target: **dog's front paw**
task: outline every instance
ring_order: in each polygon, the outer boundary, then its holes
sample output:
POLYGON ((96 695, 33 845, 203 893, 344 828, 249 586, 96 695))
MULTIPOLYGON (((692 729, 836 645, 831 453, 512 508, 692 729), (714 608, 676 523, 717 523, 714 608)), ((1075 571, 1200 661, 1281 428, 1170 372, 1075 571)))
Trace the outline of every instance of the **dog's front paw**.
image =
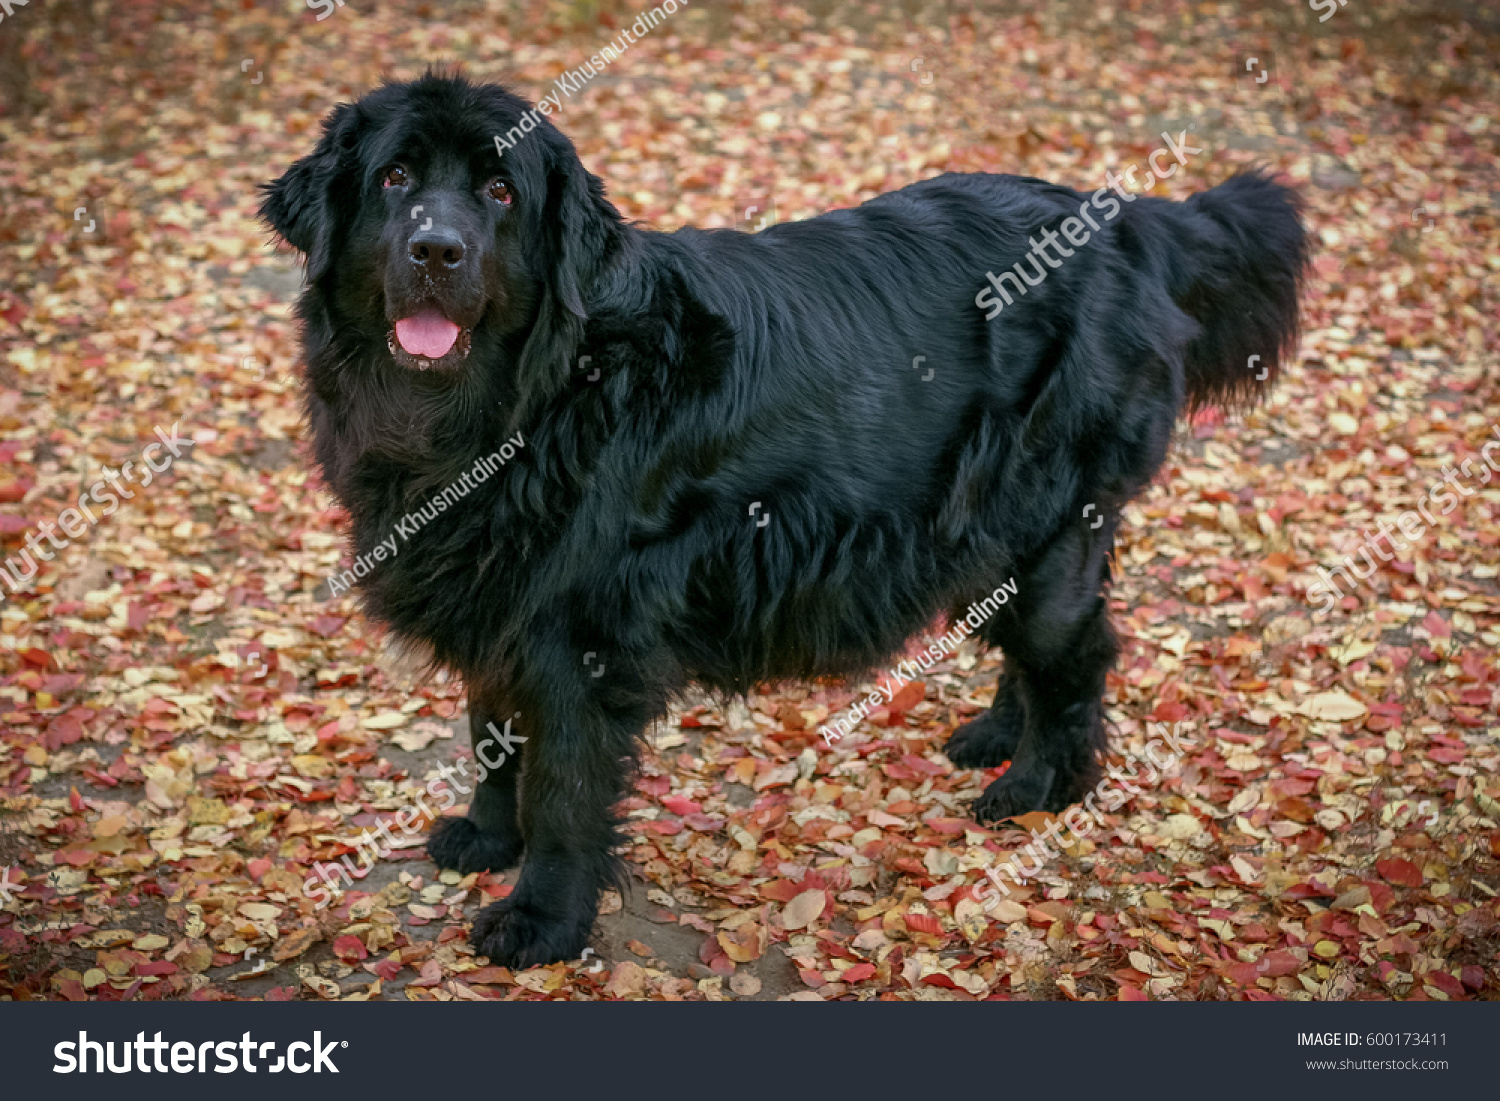
POLYGON ((1053 810, 1049 798, 1056 770, 1044 765, 1021 766, 1018 762, 1002 776, 990 784, 973 805, 974 819, 982 824, 993 824, 1005 819, 1039 810, 1053 810))
POLYGON ((470 943, 494 964, 518 970, 580 957, 587 944, 593 922, 591 914, 587 921, 560 919, 513 897, 491 903, 475 917, 469 937, 470 943))
POLYGON ((961 726, 950 736, 942 751, 956 767, 969 769, 997 767, 1013 757, 1022 733, 1022 717, 991 711, 961 726))
POLYGON ((443 817, 433 823, 427 845, 428 856, 439 868, 455 870, 463 874, 486 871, 498 872, 506 870, 519 862, 523 847, 519 839, 511 840, 481 831, 469 818, 443 817))

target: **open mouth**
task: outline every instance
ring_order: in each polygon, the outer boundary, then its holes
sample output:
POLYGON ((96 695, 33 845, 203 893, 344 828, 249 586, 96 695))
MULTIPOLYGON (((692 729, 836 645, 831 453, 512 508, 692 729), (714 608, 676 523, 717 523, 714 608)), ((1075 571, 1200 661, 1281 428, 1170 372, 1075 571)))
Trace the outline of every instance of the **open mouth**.
POLYGON ((466 359, 470 351, 472 330, 461 326, 436 312, 430 310, 396 320, 388 336, 388 347, 395 360, 404 366, 420 370, 455 367, 466 359))

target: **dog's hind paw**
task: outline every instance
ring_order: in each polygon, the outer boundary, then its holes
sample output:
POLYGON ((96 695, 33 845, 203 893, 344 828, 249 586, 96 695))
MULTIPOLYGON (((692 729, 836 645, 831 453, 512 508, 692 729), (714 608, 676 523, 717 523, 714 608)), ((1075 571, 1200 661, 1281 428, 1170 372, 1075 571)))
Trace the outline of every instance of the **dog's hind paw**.
POLYGON ((518 970, 580 957, 587 944, 593 921, 591 914, 587 922, 560 920, 512 897, 489 904, 476 916, 468 938, 476 951, 488 957, 493 964, 518 970))
POLYGON ((962 725, 950 736, 942 751, 959 768, 995 768, 1013 759, 1025 728, 1025 712, 1015 675, 1006 671, 998 680, 994 702, 990 709, 978 718, 962 725))
POLYGON ((484 871, 500 872, 518 864, 524 845, 481 831, 469 818, 445 817, 436 820, 432 826, 427 845, 428 856, 439 868, 452 870, 465 874, 484 871))
POLYGON ((998 714, 992 710, 961 726, 950 736, 942 751, 956 767, 969 769, 997 767, 1013 757, 1022 733, 1022 715, 1011 715, 1008 708, 998 714))
POLYGON ((983 824, 994 824, 1004 819, 1040 810, 1057 811, 1066 807, 1052 807, 1050 795, 1055 775, 1055 769, 1045 765, 1028 767, 1014 765, 1005 774, 990 784, 972 807, 975 820, 983 824))

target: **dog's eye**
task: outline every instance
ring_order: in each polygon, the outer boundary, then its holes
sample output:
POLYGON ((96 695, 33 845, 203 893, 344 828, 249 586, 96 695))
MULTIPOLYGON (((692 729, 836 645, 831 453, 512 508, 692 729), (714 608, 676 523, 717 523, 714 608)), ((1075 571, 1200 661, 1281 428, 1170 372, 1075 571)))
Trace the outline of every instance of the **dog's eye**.
POLYGON ((384 188, 399 187, 406 187, 410 181, 407 172, 401 165, 391 165, 384 172, 382 184, 384 188))
POLYGON ((505 205, 511 205, 512 197, 509 186, 497 178, 490 181, 486 186, 485 190, 488 197, 505 205))

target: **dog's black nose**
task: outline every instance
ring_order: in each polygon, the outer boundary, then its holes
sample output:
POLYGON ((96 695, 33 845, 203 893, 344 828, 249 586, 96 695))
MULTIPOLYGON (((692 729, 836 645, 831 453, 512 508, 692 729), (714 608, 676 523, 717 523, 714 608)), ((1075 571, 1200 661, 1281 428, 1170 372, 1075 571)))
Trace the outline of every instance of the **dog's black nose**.
POLYGON ((431 270, 439 265, 445 268, 455 268, 462 262, 465 252, 463 241, 457 232, 451 229, 436 227, 431 229, 416 231, 409 240, 408 250, 410 259, 414 264, 431 270))

